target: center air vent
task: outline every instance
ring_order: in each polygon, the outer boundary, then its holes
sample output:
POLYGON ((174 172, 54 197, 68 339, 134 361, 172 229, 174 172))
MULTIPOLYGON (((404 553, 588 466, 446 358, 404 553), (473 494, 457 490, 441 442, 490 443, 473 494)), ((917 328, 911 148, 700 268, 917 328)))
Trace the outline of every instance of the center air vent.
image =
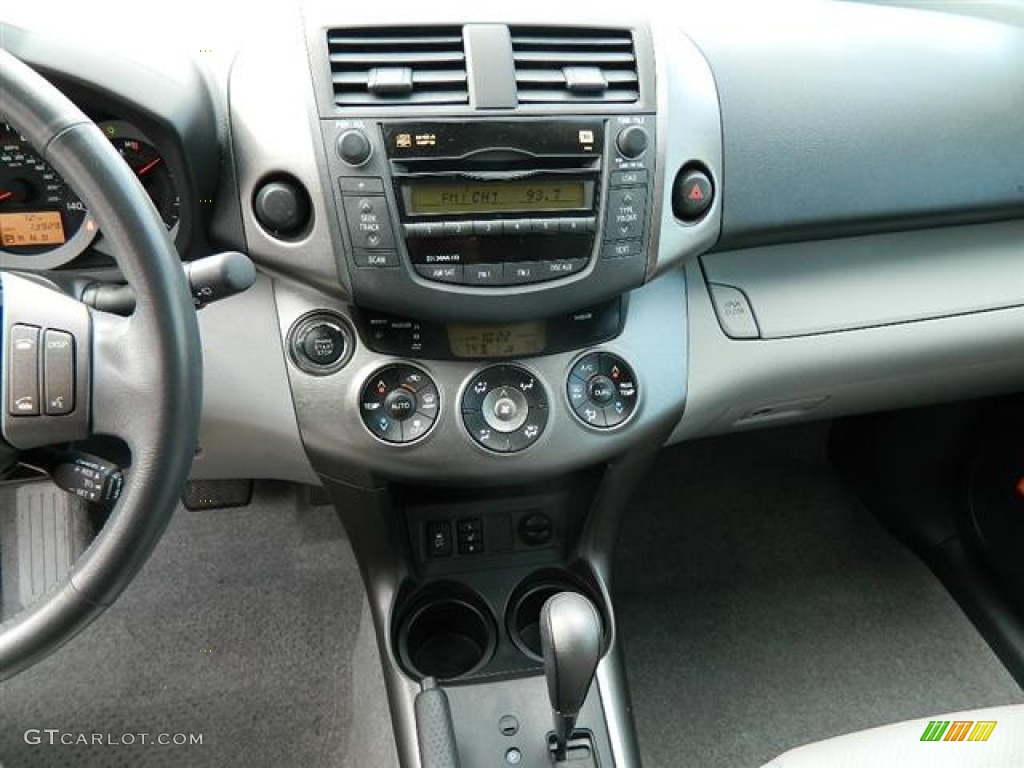
POLYGON ((400 27, 335 29, 327 31, 327 40, 335 104, 339 107, 442 104, 466 104, 468 100, 467 74, 461 26, 404 28, 400 27))
POLYGON ((519 103, 630 103, 639 100, 639 88, 637 68, 632 36, 628 30, 549 27, 511 27, 511 34, 519 103))

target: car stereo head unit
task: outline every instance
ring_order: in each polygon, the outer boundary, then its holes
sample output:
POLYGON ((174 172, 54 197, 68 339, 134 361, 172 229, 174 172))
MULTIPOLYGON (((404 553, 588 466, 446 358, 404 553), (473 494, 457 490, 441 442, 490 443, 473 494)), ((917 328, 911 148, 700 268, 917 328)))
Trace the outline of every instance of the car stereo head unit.
POLYGON ((593 249, 597 206, 597 193, 603 162, 604 124, 601 120, 577 119, 557 121, 509 122, 425 122, 395 123, 384 126, 383 135, 399 206, 399 213, 411 262, 418 273, 431 280, 476 285, 519 284, 554 279, 582 271, 593 249), (516 264, 506 273, 505 264, 516 264))
POLYGON ((442 315, 436 306, 437 291, 447 292, 454 300, 443 307, 444 315, 480 319, 502 312, 502 317, 538 316, 539 307, 514 306, 510 296, 562 287, 579 307, 642 284, 645 272, 654 167, 653 115, 514 119, 334 121, 333 141, 325 124, 330 160, 340 204, 339 218, 348 236, 349 270, 356 300, 370 307, 418 311, 421 316, 442 315), (489 305, 480 296, 499 299, 489 305))

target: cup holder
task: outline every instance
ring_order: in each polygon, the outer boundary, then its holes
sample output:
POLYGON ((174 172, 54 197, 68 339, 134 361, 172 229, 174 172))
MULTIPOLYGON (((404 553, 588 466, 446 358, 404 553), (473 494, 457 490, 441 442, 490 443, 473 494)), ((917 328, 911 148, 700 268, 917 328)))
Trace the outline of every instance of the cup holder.
POLYGON ((451 585, 442 589, 437 586, 414 602, 400 624, 398 639, 399 656, 406 671, 416 678, 434 677, 440 680, 451 680, 471 674, 485 665, 495 651, 496 633, 493 619, 484 601, 473 592, 451 585))
POLYGON ((597 606, 603 622, 605 614, 602 602, 594 597, 594 591, 584 585, 580 580, 566 572, 552 571, 533 575, 518 586, 511 597, 506 618, 506 623, 509 634, 517 648, 527 656, 536 661, 542 661, 542 651, 540 635, 540 615, 545 602, 551 597, 561 592, 574 592, 584 595, 597 606))

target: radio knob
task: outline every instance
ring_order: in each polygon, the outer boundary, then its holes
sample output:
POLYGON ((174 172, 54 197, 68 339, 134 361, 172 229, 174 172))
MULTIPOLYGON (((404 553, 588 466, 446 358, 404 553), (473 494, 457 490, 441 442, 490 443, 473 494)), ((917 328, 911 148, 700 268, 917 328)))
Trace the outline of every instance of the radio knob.
POLYGON ((360 166, 368 160, 372 152, 372 146, 365 133, 357 129, 349 129, 340 134, 336 143, 337 152, 342 161, 351 166, 360 166))
POLYGON ((629 159, 637 158, 643 154, 647 148, 649 139, 647 133, 641 126, 629 126, 620 131, 616 139, 616 145, 621 155, 629 159))

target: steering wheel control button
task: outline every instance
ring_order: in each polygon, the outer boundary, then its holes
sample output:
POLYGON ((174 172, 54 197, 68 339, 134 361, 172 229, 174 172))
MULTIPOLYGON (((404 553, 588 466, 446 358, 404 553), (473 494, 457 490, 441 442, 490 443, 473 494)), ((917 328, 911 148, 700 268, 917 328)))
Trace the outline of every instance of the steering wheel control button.
POLYGON ((308 373, 316 375, 326 375, 338 371, 348 362, 354 350, 353 333, 347 321, 339 315, 326 312, 318 312, 300 319, 292 328, 289 334, 291 355, 293 360, 299 368, 308 373))
POLYGON ((439 411, 439 394, 435 383, 425 372, 414 366, 402 364, 389 366, 378 371, 365 382, 360 396, 360 414, 364 424, 370 432, 385 442, 400 444, 412 443, 424 437, 434 425, 439 411))
POLYGON ((18 324, 11 327, 10 337, 9 370, 9 413, 14 416, 36 416, 40 414, 39 345, 40 330, 38 327, 18 324))
POLYGON ((45 330, 43 352, 45 414, 50 415, 65 415, 73 412, 75 399, 74 384, 74 365, 75 349, 74 340, 71 334, 62 331, 45 330))
POLYGON ((537 441, 543 432, 548 420, 548 402, 542 386, 537 378, 527 370, 515 365, 501 365, 487 368, 471 380, 463 393, 462 404, 464 424, 471 437, 482 446, 496 452, 515 452, 523 450, 537 441))
POLYGON ((681 171, 674 182, 672 199, 674 216, 685 222, 695 222, 704 216, 711 207, 714 196, 714 189, 708 173, 703 168, 691 167, 681 171))
POLYGON ((578 418, 589 426, 601 429, 616 427, 625 422, 634 412, 638 398, 638 388, 633 370, 621 357, 607 353, 591 353, 580 359, 572 369, 567 382, 567 395, 570 406, 578 418))
POLYGON ((372 153, 372 145, 364 132, 357 129, 349 129, 340 134, 336 143, 336 150, 341 160, 350 166, 357 167, 363 165, 370 157, 372 153))

